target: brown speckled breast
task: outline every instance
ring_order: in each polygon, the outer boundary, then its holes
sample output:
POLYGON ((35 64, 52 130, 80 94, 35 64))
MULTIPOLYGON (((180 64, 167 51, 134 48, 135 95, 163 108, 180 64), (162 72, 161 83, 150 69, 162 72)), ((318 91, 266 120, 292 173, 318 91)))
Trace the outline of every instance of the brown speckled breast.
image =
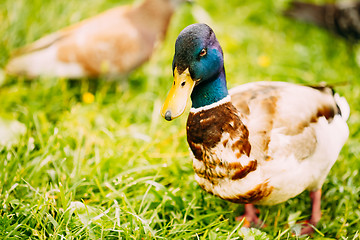
MULTIPOLYGON (((236 108, 230 103, 226 103, 208 110, 195 113, 190 112, 187 123, 187 138, 189 145, 195 156, 199 160, 203 159, 202 153, 200 149, 196 147, 196 144, 201 144, 203 148, 208 149, 214 148, 219 143, 224 132, 229 133, 231 138, 240 137, 240 141, 235 144, 234 148, 239 148, 241 153, 249 156, 251 150, 251 146, 248 140, 249 132, 238 116, 236 108)), ((227 139, 222 143, 226 145, 228 141, 227 139)))
POLYGON ((214 187, 225 187, 229 185, 223 183, 231 181, 246 181, 246 176, 257 169, 258 165, 257 160, 246 160, 246 164, 241 163, 240 158, 250 156, 251 148, 248 130, 239 118, 237 110, 231 103, 226 103, 219 106, 206 110, 194 113, 190 112, 187 124, 187 137, 188 143, 194 155, 194 171, 200 179, 199 184, 204 190, 221 198, 232 202, 243 203, 256 202, 267 196, 271 193, 272 188, 268 186, 266 182, 258 185, 246 192, 239 192, 230 197, 223 196, 213 191, 214 187), (224 158, 230 155, 232 160, 224 158))

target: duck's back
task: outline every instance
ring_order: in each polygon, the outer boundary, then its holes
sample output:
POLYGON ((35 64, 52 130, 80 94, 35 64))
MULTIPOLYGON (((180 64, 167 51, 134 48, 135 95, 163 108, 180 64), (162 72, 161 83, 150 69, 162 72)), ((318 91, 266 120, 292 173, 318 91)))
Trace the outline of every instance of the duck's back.
POLYGON ((258 160, 262 167, 263 176, 269 179, 269 184, 275 188, 270 197, 274 198, 266 203, 270 204, 280 202, 287 198, 295 196, 306 189, 312 190, 320 188, 326 176, 337 159, 338 155, 348 136, 349 132, 346 122, 349 115, 349 107, 345 99, 340 97, 327 87, 308 87, 282 82, 256 82, 242 85, 229 91, 233 104, 238 110, 242 120, 249 130, 249 139, 251 146, 250 156, 258 160))

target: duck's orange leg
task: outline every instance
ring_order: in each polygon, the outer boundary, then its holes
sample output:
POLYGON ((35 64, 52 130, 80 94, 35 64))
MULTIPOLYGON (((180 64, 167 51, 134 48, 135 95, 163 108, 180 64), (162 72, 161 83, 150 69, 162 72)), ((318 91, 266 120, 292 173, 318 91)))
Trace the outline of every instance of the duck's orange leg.
POLYGON ((307 223, 313 225, 308 225, 301 230, 301 235, 308 234, 310 234, 314 232, 314 228, 311 226, 314 226, 316 226, 319 221, 320 221, 321 215, 321 190, 317 190, 317 191, 310 192, 310 196, 312 203, 312 212, 311 217, 307 223))
POLYGON ((235 219, 238 221, 241 221, 245 218, 243 226, 244 227, 259 226, 262 224, 262 221, 258 218, 257 213, 258 215, 259 211, 253 204, 245 204, 245 211, 244 215, 236 217, 235 219))

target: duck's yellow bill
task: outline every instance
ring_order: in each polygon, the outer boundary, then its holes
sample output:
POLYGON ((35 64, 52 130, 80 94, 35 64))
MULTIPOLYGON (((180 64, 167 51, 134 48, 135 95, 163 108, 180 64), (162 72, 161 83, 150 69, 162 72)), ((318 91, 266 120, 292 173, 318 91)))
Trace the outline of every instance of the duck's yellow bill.
POLYGON ((196 82, 191 78, 188 68, 180 74, 178 72, 176 67, 174 73, 174 82, 167 97, 161 110, 161 114, 165 119, 169 121, 174 119, 180 116, 184 111, 186 107, 188 99, 191 94, 196 82))

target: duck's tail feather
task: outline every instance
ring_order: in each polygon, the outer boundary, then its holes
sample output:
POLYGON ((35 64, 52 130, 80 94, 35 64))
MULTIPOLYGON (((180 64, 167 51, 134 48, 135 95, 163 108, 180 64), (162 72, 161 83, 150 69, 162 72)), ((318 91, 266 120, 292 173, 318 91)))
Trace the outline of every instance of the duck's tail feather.
POLYGON ((47 72, 54 64, 56 56, 56 52, 55 49, 50 47, 35 51, 24 52, 24 55, 18 55, 10 59, 5 68, 6 74, 14 76, 24 76, 30 79, 36 77, 44 72, 47 72))
POLYGON ((345 98, 346 97, 342 97, 337 93, 335 93, 334 96, 335 101, 339 110, 339 112, 343 119, 346 121, 348 120, 350 113, 350 108, 348 103, 345 98))
POLYGON ((69 32, 62 31, 58 31, 42 38, 30 44, 15 50, 14 51, 10 59, 5 68, 5 70, 8 75, 21 76, 25 76, 28 78, 33 78, 39 75, 44 72, 53 65, 55 57, 55 46, 57 42, 67 36, 69 32))
POLYGON ((341 115, 342 117, 345 121, 349 118, 350 112, 350 108, 348 103, 345 97, 341 97, 338 93, 335 92, 334 87, 337 86, 347 85, 350 83, 346 81, 342 81, 344 82, 337 82, 330 84, 323 82, 317 85, 307 85, 310 87, 318 90, 324 93, 333 95, 335 102, 337 106, 337 114, 341 115))

